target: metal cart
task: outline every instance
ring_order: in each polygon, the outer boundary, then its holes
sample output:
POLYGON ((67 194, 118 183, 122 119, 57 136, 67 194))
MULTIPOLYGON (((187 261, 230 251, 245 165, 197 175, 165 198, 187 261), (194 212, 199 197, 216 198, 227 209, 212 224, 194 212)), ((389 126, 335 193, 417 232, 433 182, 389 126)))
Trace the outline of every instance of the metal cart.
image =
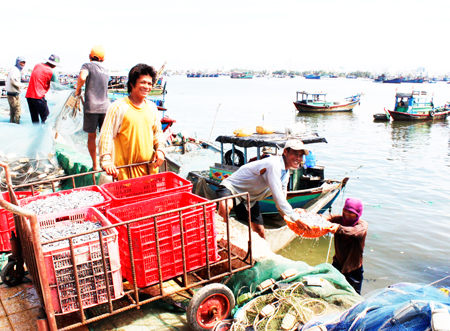
MULTIPOLYGON (((186 272, 185 248, 182 211, 189 208, 198 207, 203 207, 203 216, 206 252, 209 251, 206 218, 206 205, 223 200, 228 204, 228 199, 245 195, 241 194, 223 199, 219 199, 143 217, 137 219, 87 232, 51 241, 46 243, 68 240, 73 266, 77 266, 74 255, 74 237, 96 232, 102 243, 102 231, 119 226, 125 225, 127 229, 133 283, 132 288, 124 291, 124 297, 128 303, 118 308, 113 307, 113 302, 110 287, 106 286, 108 301, 103 305, 107 306, 107 312, 91 318, 86 318, 82 302, 82 295, 77 273, 74 272, 77 301, 77 311, 80 317, 78 322, 58 329, 56 317, 49 285, 49 281, 42 248, 40 240, 37 216, 33 213, 20 207, 13 191, 28 187, 34 192, 33 185, 50 184, 55 192, 55 181, 70 180, 75 189, 75 178, 79 176, 92 176, 94 184, 96 171, 52 179, 31 184, 17 185, 12 185, 9 168, 7 164, 0 162, 0 166, 4 168, 11 204, 0 199, 0 207, 14 213, 16 232, 11 240, 12 252, 7 266, 4 270, 7 283, 11 286, 20 284, 24 276, 24 262, 31 275, 45 316, 37 320, 39 330, 70 330, 108 317, 132 309, 139 309, 142 305, 177 294, 186 296, 185 291, 191 300, 187 309, 187 318, 191 327, 197 330, 211 330, 217 322, 227 318, 234 306, 235 300, 231 291, 224 285, 217 283, 222 279, 235 273, 253 267, 254 263, 252 255, 252 235, 250 230, 248 236, 248 255, 243 258, 231 252, 230 227, 227 214, 226 230, 227 242, 226 247, 218 247, 218 252, 224 252, 226 257, 212 264, 206 253, 206 266, 192 272, 186 272), (133 254, 130 225, 146 219, 153 222, 155 235, 159 280, 159 294, 145 300, 140 300, 138 295, 140 290, 136 284, 136 271, 133 254), (183 273, 173 279, 180 287, 176 292, 164 293, 161 269, 161 264, 157 222, 158 217, 178 211, 183 262, 183 273), (226 271, 220 274, 212 275, 211 268, 219 265, 226 271), (239 262, 240 267, 233 268, 233 262, 239 262), (193 288, 203 286, 200 290, 194 293, 193 288), (188 282, 188 275, 193 279, 188 282)), ((101 245, 101 261, 105 279, 107 279, 107 266, 103 245, 101 245)), ((167 170, 167 164, 163 164, 160 170, 167 170)))

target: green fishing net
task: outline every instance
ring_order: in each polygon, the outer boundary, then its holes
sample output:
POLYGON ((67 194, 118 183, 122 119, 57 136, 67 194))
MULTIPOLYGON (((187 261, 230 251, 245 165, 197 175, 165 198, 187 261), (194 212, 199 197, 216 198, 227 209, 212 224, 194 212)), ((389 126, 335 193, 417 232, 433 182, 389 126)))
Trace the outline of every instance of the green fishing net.
POLYGON ((312 267, 301 261, 293 261, 281 259, 268 259, 258 262, 253 268, 239 272, 225 280, 226 285, 231 289, 236 298, 237 304, 234 313, 236 320, 231 330, 243 330, 251 325, 255 331, 264 330, 292 330, 313 318, 326 314, 342 312, 364 300, 348 283, 343 275, 332 266, 325 263, 312 267), (293 276, 283 279, 282 274, 289 269, 294 269, 293 276), (257 288, 260 284, 269 279, 273 280, 267 288, 257 288))

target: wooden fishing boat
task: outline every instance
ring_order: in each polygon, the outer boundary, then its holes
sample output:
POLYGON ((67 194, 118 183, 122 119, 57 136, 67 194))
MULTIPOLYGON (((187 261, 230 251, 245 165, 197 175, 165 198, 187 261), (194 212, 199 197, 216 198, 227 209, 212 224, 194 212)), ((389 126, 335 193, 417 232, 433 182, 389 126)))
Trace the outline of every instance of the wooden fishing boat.
POLYGON ((384 113, 376 113, 378 114, 373 114, 374 120, 375 121, 390 121, 390 118, 388 114, 384 113))
POLYGON ((341 100, 331 101, 327 101, 326 98, 327 93, 317 92, 313 93, 302 91, 304 92, 297 92, 297 100, 293 103, 299 112, 335 112, 352 111, 354 107, 358 105, 360 101, 361 94, 356 94, 341 100))
POLYGON ((387 110, 394 121, 405 121, 428 120, 446 119, 450 112, 450 106, 449 104, 439 107, 435 107, 433 101, 433 97, 429 95, 426 91, 412 91, 410 92, 397 92, 395 98, 395 103, 394 110, 387 110))
POLYGON ((5 98, 7 97, 6 84, 6 77, 5 75, 0 73, 0 98, 5 98))
POLYGON ((383 80, 383 83, 394 83, 398 84, 402 82, 402 77, 396 77, 394 78, 385 78, 387 79, 383 80))
POLYGON ((253 74, 241 72, 233 72, 230 77, 230 78, 237 79, 251 79, 253 78, 253 74))
POLYGON ((409 78, 403 77, 401 81, 403 83, 422 83, 424 82, 424 78, 409 78))
POLYGON ((319 75, 309 74, 304 76, 306 80, 307 79, 321 79, 321 76, 319 75))
MULTIPOLYGON (((326 142, 326 139, 315 134, 309 134, 295 135, 287 137, 284 133, 275 133, 271 134, 256 134, 246 137, 228 136, 224 135, 216 138, 216 142, 220 142, 221 158, 220 163, 216 163, 207 169, 200 171, 190 171, 187 178, 194 183, 194 192, 207 198, 215 199, 215 191, 223 180, 239 169, 239 167, 255 159, 259 160, 263 157, 270 157, 282 151, 285 144, 289 139, 298 139, 307 144, 326 142), (250 147, 254 153, 256 149, 256 156, 252 159, 248 160, 249 150, 250 147), (231 144, 231 149, 224 153, 224 144, 231 144), (237 148, 242 147, 243 151, 237 148)), ((290 180, 288 185, 287 200, 294 208, 305 208, 317 202, 326 196, 328 200, 318 212, 323 212, 330 207, 341 191, 345 186, 349 178, 345 178, 341 180, 332 180, 324 178, 324 166, 316 165, 309 168, 302 168, 295 170, 290 170, 290 180), (333 193, 333 198, 329 199, 330 193, 333 193)), ((272 197, 268 198, 260 202, 261 212, 264 214, 277 214, 278 211, 272 197)))

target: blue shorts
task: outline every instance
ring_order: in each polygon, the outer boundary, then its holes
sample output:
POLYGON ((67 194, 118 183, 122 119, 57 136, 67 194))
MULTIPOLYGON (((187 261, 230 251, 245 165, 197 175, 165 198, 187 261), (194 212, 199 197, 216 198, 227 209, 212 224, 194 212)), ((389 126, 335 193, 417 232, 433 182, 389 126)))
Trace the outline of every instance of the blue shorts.
MULTIPOLYGON (((248 222, 248 217, 247 204, 245 201, 239 202, 235 197, 233 200, 233 209, 237 219, 244 222, 248 222)), ((250 209, 251 218, 251 222, 260 225, 264 225, 262 214, 260 208, 258 200, 250 209)), ((220 185, 216 191, 216 198, 222 198, 234 195, 229 189, 224 186, 220 185)))

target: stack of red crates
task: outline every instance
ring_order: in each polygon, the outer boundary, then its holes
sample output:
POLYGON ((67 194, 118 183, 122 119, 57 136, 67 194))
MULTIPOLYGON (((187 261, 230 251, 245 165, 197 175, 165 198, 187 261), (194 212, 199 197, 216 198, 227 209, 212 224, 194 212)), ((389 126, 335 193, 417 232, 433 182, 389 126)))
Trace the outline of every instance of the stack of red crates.
MULTIPOLYGON (((124 222, 206 202, 207 200, 191 193, 192 184, 173 173, 168 172, 154 175, 105 184, 101 187, 109 193, 115 192, 112 205, 120 206, 107 210, 107 216, 112 224, 119 224, 124 222), (153 187, 153 191, 148 189, 149 186, 153 187), (132 195, 132 189, 136 195, 132 195)), ((206 204, 206 221, 204 217, 204 210, 202 206, 185 209, 181 213, 184 238, 186 273, 205 266, 208 254, 210 263, 215 262, 220 258, 217 252, 216 236, 214 222, 215 203, 206 204), (206 236, 208 244, 208 251, 206 250, 205 235, 205 220, 206 222, 206 236)), ((130 224, 130 228, 137 286, 141 288, 158 283, 159 277, 154 217, 150 217, 130 224)), ((183 266, 179 212, 174 212, 156 217, 162 277, 163 281, 179 276, 183 273, 183 266)), ((123 275, 129 282, 133 282, 128 241, 127 226, 118 226, 120 254, 123 275)))
POLYGON ((191 192, 193 185, 191 182, 183 178, 172 172, 165 172, 157 174, 150 175, 103 184, 101 188, 112 198, 111 207, 112 208, 157 197, 164 196, 172 193, 185 192, 191 192))
MULTIPOLYGON (((15 231, 14 217, 12 213, 0 207, 0 252, 6 252, 11 250, 10 242, 9 240, 11 236, 11 231, 15 231)), ((14 192, 18 200, 33 196, 32 192, 25 191, 21 192, 14 192)), ((3 200, 10 202, 9 192, 2 192, 1 195, 3 200)), ((37 192, 34 193, 37 194, 37 192)))

